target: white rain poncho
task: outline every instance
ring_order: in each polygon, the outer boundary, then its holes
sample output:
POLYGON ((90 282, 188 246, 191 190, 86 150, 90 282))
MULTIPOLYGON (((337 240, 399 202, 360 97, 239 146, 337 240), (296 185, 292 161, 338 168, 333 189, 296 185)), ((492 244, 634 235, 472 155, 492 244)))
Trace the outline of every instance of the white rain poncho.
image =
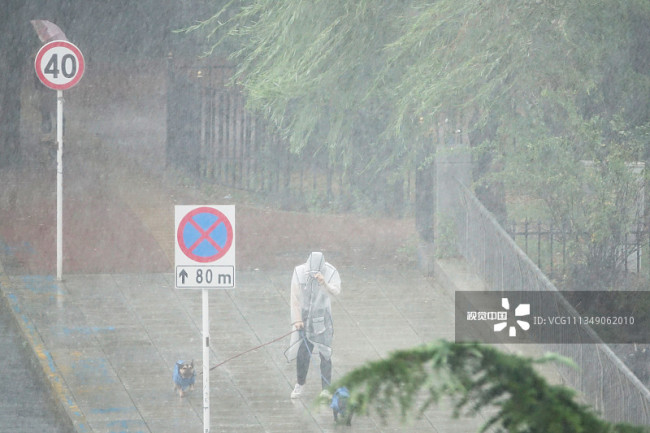
MULTIPOLYGON (((339 294, 341 289, 341 281, 338 271, 330 264, 325 261, 322 252, 312 252, 306 263, 295 267, 291 284, 291 321, 294 327, 297 322, 303 321, 306 337, 324 358, 329 359, 332 353, 333 324, 331 312, 331 303, 330 296, 339 294), (321 286, 315 276, 319 272, 324 276, 324 282, 321 286)), ((290 345, 285 354, 288 360, 295 360, 301 341, 301 334, 295 331, 291 337, 290 345)))

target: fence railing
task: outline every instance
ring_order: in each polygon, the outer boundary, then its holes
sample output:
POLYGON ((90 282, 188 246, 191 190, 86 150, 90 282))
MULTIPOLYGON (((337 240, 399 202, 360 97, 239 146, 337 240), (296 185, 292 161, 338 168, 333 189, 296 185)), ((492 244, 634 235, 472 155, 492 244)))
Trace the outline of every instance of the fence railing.
POLYGON ((334 182, 341 176, 329 164, 327 158, 316 158, 306 153, 299 155, 291 152, 288 145, 259 118, 246 110, 244 98, 239 88, 227 85, 233 71, 231 67, 210 65, 196 66, 177 65, 171 58, 168 69, 167 135, 167 164, 184 169, 188 174, 222 185, 250 191, 279 192, 288 197, 303 196, 311 192, 321 194, 329 200, 342 189, 334 182))
MULTIPOLYGON (((574 238, 575 234, 566 228, 545 222, 526 219, 518 222, 513 221, 506 224, 505 230, 544 273, 552 278, 561 277, 567 274, 570 257, 570 239, 574 238)), ((616 249, 616 254, 612 255, 616 268, 624 272, 641 273, 644 267, 643 262, 643 251, 650 251, 649 239, 647 230, 640 226, 635 230, 626 233, 622 242, 616 249)))
MULTIPOLYGON (((618 357, 598 337, 587 325, 580 330, 579 341, 590 342, 583 344, 560 344, 544 345, 545 349, 570 358, 579 366, 577 370, 567 366, 557 366, 567 384, 578 390, 586 401, 607 420, 642 425, 650 425, 650 392, 618 357)), ((548 291, 557 292, 557 288, 540 270, 469 189, 459 182, 459 203, 456 216, 458 232, 458 246, 461 253, 492 290, 525 291, 548 291)), ((567 302, 558 303, 558 316, 567 316, 566 312, 573 309, 567 302)), ((558 332, 565 332, 563 327, 558 327, 558 332)), ((556 341, 562 341, 562 335, 558 335, 556 341)))
POLYGON ((393 195, 386 193, 381 184, 388 176, 367 177, 361 166, 347 165, 332 159, 327 149, 315 143, 306 143, 300 153, 292 152, 288 143, 261 118, 246 110, 245 98, 240 88, 228 84, 234 70, 226 65, 191 65, 170 58, 168 66, 167 134, 166 161, 169 166, 181 168, 189 175, 212 183, 244 190, 263 193, 277 200, 280 207, 293 209, 332 208, 339 210, 349 210, 358 198, 363 196, 367 202, 389 209, 396 208, 396 197, 408 197, 413 187, 407 175, 402 182, 396 182, 393 195), (371 184, 375 188, 365 188, 371 184))

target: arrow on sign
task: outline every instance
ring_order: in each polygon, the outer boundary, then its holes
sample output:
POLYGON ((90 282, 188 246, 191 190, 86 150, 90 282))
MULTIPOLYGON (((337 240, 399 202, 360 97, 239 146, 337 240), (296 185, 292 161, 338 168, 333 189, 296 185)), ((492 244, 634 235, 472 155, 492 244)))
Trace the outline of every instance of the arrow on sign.
POLYGON ((184 268, 180 273, 179 276, 182 280, 182 284, 185 284, 185 280, 188 276, 188 274, 184 268))

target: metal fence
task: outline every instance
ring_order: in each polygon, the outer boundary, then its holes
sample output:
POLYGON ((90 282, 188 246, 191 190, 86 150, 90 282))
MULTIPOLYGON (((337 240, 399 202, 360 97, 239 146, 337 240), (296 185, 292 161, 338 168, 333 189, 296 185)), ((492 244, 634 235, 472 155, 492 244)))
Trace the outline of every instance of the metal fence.
POLYGON ((190 174, 200 178, 209 179, 221 184, 247 190, 271 191, 280 189, 285 183, 290 183, 291 167, 296 158, 288 152, 287 146, 280 146, 278 137, 268 133, 257 118, 246 111, 242 94, 236 87, 226 85, 233 71, 229 66, 178 66, 170 59, 168 79, 167 160, 168 165, 184 168, 190 174), (265 163, 260 162, 263 156, 265 163))
MULTIPOLYGON (((566 275, 570 261, 569 240, 575 237, 574 233, 565 228, 550 223, 526 219, 519 222, 513 221, 508 223, 505 230, 544 273, 552 278, 561 278, 566 275)), ((640 224, 636 230, 627 232, 613 257, 616 268, 624 272, 637 273, 645 272, 643 250, 648 251, 650 247, 649 242, 648 231, 640 224)))
MULTIPOLYGON (((578 390, 587 402, 606 419, 615 422, 626 422, 641 425, 650 425, 650 392, 630 370, 588 326, 584 326, 579 332, 580 341, 590 342, 583 344, 561 344, 545 345, 544 349, 571 358, 578 366, 578 370, 565 366, 559 366, 560 373, 567 384, 578 390)), ((492 290, 527 291, 557 291, 557 289, 500 225, 493 216, 480 202, 471 191, 459 182, 459 202, 457 208, 458 246, 461 253, 492 290)), ((566 316, 576 314, 567 301, 557 304, 557 316, 566 316)), ((562 335, 558 334, 556 342, 562 341, 562 335)), ((559 333, 566 328, 558 327, 559 333)))
POLYGON ((239 88, 228 84, 233 71, 231 67, 218 65, 188 66, 176 63, 170 58, 168 69, 167 134, 167 164, 184 170, 189 175, 218 184, 249 191, 264 192, 281 192, 284 197, 303 197, 308 193, 319 194, 330 201, 341 190, 334 181, 341 176, 330 167, 326 158, 314 158, 305 153, 299 155, 291 152, 287 143, 265 125, 263 121, 246 110, 244 98, 239 88))
POLYGON ((394 184, 398 186, 392 195, 386 193, 382 182, 389 184, 385 175, 374 179, 363 173, 363 166, 347 165, 332 158, 327 149, 315 143, 306 143, 299 154, 291 151, 288 142, 262 119, 246 109, 245 98, 240 89, 229 83, 234 69, 226 65, 196 65, 170 56, 168 66, 167 89, 167 135, 166 158, 168 166, 180 168, 190 176, 215 184, 260 193, 277 200, 280 207, 300 210, 324 208, 349 211, 360 200, 393 210, 397 203, 402 207, 409 206, 394 197, 407 197, 411 194, 412 184, 408 176, 394 184))

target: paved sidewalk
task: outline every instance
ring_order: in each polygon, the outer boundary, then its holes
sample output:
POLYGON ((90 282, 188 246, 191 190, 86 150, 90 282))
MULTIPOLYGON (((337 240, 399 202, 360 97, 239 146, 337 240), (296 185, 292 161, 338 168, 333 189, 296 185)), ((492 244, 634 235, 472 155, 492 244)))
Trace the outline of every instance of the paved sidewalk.
MULTIPOLYGON (((193 359, 201 372, 201 296, 199 291, 180 291, 173 288, 173 274, 121 275, 69 275, 60 284, 50 276, 8 276, 4 273, 0 279, 2 290, 58 396, 79 432, 197 432, 202 430, 202 395, 199 387, 183 400, 172 391, 172 367, 177 359, 193 359)), ((314 356, 304 397, 296 402, 289 398, 295 375, 295 365, 287 363, 283 353, 289 343, 287 339, 235 359, 211 372, 211 425, 214 432, 315 432, 324 431, 385 432, 395 431, 476 432, 481 420, 451 420, 449 407, 437 407, 427 412, 424 418, 402 427, 396 420, 384 427, 376 417, 356 417, 351 428, 335 426, 330 409, 314 406, 313 402, 319 392, 318 361, 314 356)), ((374 272, 340 268, 344 283, 342 296, 333 305, 336 328, 334 360, 334 379, 365 361, 383 356, 393 350, 412 346, 439 338, 453 338, 453 314, 451 293, 415 271, 393 270, 374 272)), ((234 291, 211 291, 210 302, 212 365, 286 333, 289 329, 288 286, 290 272, 247 271, 237 273, 238 286, 234 291)))
POLYGON ((16 325, 12 312, 0 294, 0 364, 3 374, 0 396, 0 433, 32 432, 47 433, 70 433, 69 419, 66 414, 58 410, 60 406, 52 397, 47 381, 42 375, 40 366, 34 359, 34 355, 30 347, 24 346, 24 339, 20 330, 16 325))
MULTIPOLYGON (((112 160, 113 145, 129 159, 142 159, 159 166, 164 144, 158 125, 164 124, 164 112, 158 103, 146 111, 118 99, 93 105, 94 94, 88 85, 89 98, 71 94, 66 183, 69 210, 64 237, 67 242, 63 282, 57 282, 52 275, 38 275, 41 269, 52 269, 51 214, 53 199, 47 182, 53 171, 15 172, 4 208, 6 225, 4 257, 14 261, 0 266, 0 296, 4 296, 28 344, 38 360, 53 391, 78 432, 202 432, 202 397, 199 378, 197 389, 181 400, 172 390, 172 368, 178 359, 194 359, 199 373, 202 369, 201 322, 201 292, 175 290, 171 268, 173 252, 173 204, 211 202, 225 194, 199 195, 179 187, 171 188, 120 159, 112 160), (39 178, 46 185, 39 196, 33 189, 39 178), (15 226, 39 228, 19 233, 15 226), (21 237, 35 234, 39 244, 21 237)), ((470 278, 471 274, 445 263, 434 279, 425 277, 413 267, 387 267, 381 242, 360 245, 345 237, 386 241, 408 237, 399 222, 368 228, 365 220, 347 221, 335 254, 328 256, 341 272, 343 292, 333 305, 336 334, 334 340, 334 380, 368 360, 377 359, 396 349, 411 347, 440 338, 453 339, 453 289, 476 290, 480 280, 470 278), (343 253, 355 250, 364 262, 343 260, 343 253)), ((426 412, 423 418, 402 426, 396 418, 384 426, 375 416, 354 418, 352 427, 335 426, 330 409, 312 404, 319 392, 318 360, 314 358, 303 398, 292 401, 289 396, 295 380, 295 364, 286 362, 284 354, 289 338, 237 358, 211 372, 211 424, 213 432, 477 432, 483 419, 452 420, 450 408, 443 404, 426 412)), ((211 292, 210 303, 212 365, 289 332, 288 296, 293 259, 308 255, 307 245, 322 245, 323 239, 307 237, 298 220, 310 217, 287 212, 278 217, 290 229, 291 243, 281 236, 263 210, 250 208, 238 213, 238 252, 247 260, 238 260, 237 289, 211 292), (272 264, 258 271, 255 250, 272 241, 285 246, 272 264)))

